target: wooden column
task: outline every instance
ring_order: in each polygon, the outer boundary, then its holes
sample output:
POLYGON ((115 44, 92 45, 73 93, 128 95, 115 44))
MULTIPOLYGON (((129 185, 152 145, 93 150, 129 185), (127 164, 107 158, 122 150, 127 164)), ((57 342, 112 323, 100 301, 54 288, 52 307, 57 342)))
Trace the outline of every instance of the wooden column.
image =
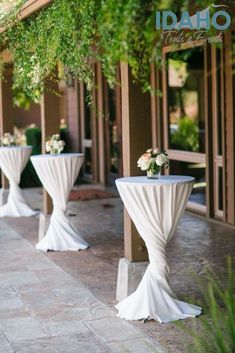
MULTIPOLYGON (((42 153, 45 153, 45 147, 46 139, 51 135, 59 133, 60 119, 60 99, 56 92, 58 93, 58 87, 56 83, 51 81, 46 81, 46 89, 41 99, 41 120, 42 142, 42 153)), ((50 214, 52 211, 52 201, 50 197, 47 192, 43 188, 43 214, 50 214)))
POLYGON ((98 170, 98 178, 99 182, 103 185, 106 185, 107 178, 106 177, 106 162, 105 158, 106 154, 105 143, 105 121, 104 112, 105 114, 104 99, 105 94, 104 89, 104 83, 102 74, 102 70, 101 63, 97 63, 96 66, 96 80, 97 88, 96 92, 97 96, 96 102, 97 106, 97 116, 98 142, 97 146, 98 150, 98 159, 99 163, 98 170))
MULTIPOLYGON (((12 68, 9 67, 5 69, 3 73, 3 77, 0 81, 0 132, 1 138, 5 132, 13 133, 13 102, 12 79, 12 68)), ((9 184, 7 178, 3 175, 5 174, 1 173, 2 188, 4 189, 9 187, 9 184)))
MULTIPOLYGON (((130 69, 126 63, 121 63, 121 80, 122 102, 122 136, 123 158, 123 175, 127 176, 144 175, 137 166, 137 161, 140 155, 144 153, 146 149, 152 147, 151 128, 151 107, 150 94, 143 94, 140 88, 137 84, 133 84, 130 69)), ((130 261, 146 261, 148 257, 146 248, 133 223, 125 209, 124 216, 124 244, 125 258, 130 261)))

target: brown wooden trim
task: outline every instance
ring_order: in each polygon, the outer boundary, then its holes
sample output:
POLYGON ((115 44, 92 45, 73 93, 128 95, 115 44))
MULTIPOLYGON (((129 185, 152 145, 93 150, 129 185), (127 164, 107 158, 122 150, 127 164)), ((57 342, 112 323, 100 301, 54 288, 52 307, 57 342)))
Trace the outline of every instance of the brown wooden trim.
POLYGON ((0 56, 1 54, 1 59, 3 63, 7 64, 11 63, 13 58, 12 59, 12 54, 9 49, 5 49, 1 52, 0 56))
POLYGON ((102 185, 106 185, 107 181, 106 155, 106 151, 105 124, 105 119, 104 115, 105 109, 104 104, 105 90, 104 86, 105 84, 103 79, 101 63, 97 63, 96 66, 96 84, 97 88, 96 90, 97 108, 98 112, 97 113, 97 135, 98 133, 97 139, 98 143, 97 148, 98 159, 99 163, 98 168, 98 180, 102 185))
MULTIPOLYGON (((98 157, 98 133, 97 108, 97 103, 96 88, 92 88, 92 95, 93 103, 92 101, 93 106, 91 109, 91 125, 92 145, 92 179, 93 183, 95 183, 99 182, 98 168, 99 164, 98 157)), ((95 73, 95 80, 97 83, 97 73, 94 66, 93 69, 95 73)))
POLYGON ((221 94, 221 100, 222 112, 221 110, 222 117, 221 115, 222 121, 222 127, 221 125, 222 131, 222 153, 223 159, 222 163, 223 171, 223 219, 225 223, 226 221, 227 210, 226 195, 226 182, 227 184, 226 177, 226 169, 225 165, 226 153, 226 145, 225 120, 225 73, 224 66, 225 68, 224 57, 224 45, 221 51, 221 88, 219 94, 221 94))
POLYGON ((103 78, 103 85, 104 105, 104 115, 105 113, 104 120, 105 118, 104 126, 105 132, 104 130, 105 136, 105 166, 106 180, 106 184, 107 186, 109 181, 110 167, 111 160, 110 149, 110 114, 109 93, 109 88, 107 83, 104 77, 103 78))
POLYGON ((79 85, 79 104, 80 126, 80 134, 81 146, 81 150, 84 154, 83 142, 85 138, 84 133, 85 125, 84 127, 85 113, 85 109, 84 92, 84 84, 80 82, 79 85))
POLYGON ((167 151, 169 158, 169 159, 186 162, 197 163, 202 163, 206 164, 206 155, 202 153, 191 152, 183 151, 168 149, 167 151))
POLYGON ((206 157, 206 193, 207 215, 209 217, 214 217, 214 204, 213 179, 214 181, 213 174, 213 134, 212 115, 211 102, 212 98, 211 93, 211 85, 212 87, 211 78, 211 46, 204 46, 204 87, 205 99, 204 97, 205 105, 205 129, 206 133, 205 137, 206 157))
MULTIPOLYGON (((13 98, 12 83, 13 85, 12 76, 12 67, 7 67, 4 71, 2 76, 3 76, 0 80, 0 134, 1 138, 2 136, 5 132, 8 132, 13 133, 13 124, 14 126, 13 119, 14 112, 13 109, 13 98)), ((5 175, 1 171, 1 185, 3 189, 5 189, 9 188, 9 182, 5 175)))
POLYGON ((168 97, 167 92, 168 76, 166 64, 165 65, 166 59, 166 53, 163 52, 163 58, 162 77, 162 82, 163 102, 163 118, 164 122, 163 127, 163 147, 168 150, 169 146, 169 142, 168 125, 169 121, 168 116, 168 97))
POLYGON ((234 161, 235 157, 234 144, 235 137, 234 114, 234 108, 233 97, 234 93, 233 80, 232 48, 232 33, 229 31, 225 33, 225 55, 224 59, 225 79, 225 131, 226 135, 225 142, 226 147, 225 148, 226 152, 225 155, 226 183, 226 201, 227 209, 226 218, 227 222, 231 224, 235 224, 235 188, 234 184, 235 176, 235 170, 234 161))
POLYGON ((158 130, 157 126, 158 121, 157 116, 158 118, 157 109, 157 98, 155 92, 157 88, 156 79, 156 74, 154 65, 152 62, 150 69, 151 70, 150 75, 150 82, 153 92, 151 95, 151 121, 152 141, 152 147, 154 148, 157 146, 159 146, 158 139, 158 130))
MULTIPOLYGON (((221 62, 218 62, 217 57, 217 48, 213 46, 211 48, 211 63, 212 67, 211 69, 211 73, 212 105, 212 113, 213 125, 212 129, 213 135, 213 174, 214 178, 213 183, 214 207, 214 217, 218 218, 223 219, 225 212, 219 209, 219 172, 218 168, 223 166, 223 156, 218 154, 219 152, 219 148, 218 139, 220 139, 219 133, 223 134, 223 127, 221 125, 222 131, 219 131, 218 124, 218 119, 220 116, 220 109, 223 107, 218 107, 218 99, 219 95, 222 96, 222 90, 218 86, 218 82, 217 78, 218 72, 221 73, 221 62)), ((224 197, 224 191, 222 191, 223 195, 224 197)), ((223 205, 224 208, 224 202, 223 205)))
POLYGON ((207 207, 204 205, 199 204, 191 201, 188 201, 187 206, 187 210, 193 211, 203 215, 206 215, 207 211, 207 207))
POLYGON ((177 45, 172 45, 164 46, 162 49, 163 55, 165 55, 170 52, 178 51, 182 50, 189 49, 196 47, 203 47, 204 45, 198 41, 193 41, 189 43, 184 43, 177 45))
MULTIPOLYGON (((18 16, 19 19, 22 20, 30 16, 44 7, 50 4, 53 0, 28 0, 22 7, 22 8, 18 16)), ((4 32, 7 28, 8 27, 1 27, 0 29, 0 33, 4 32)))
POLYGON ((116 77, 117 83, 115 87, 116 101, 116 117, 118 129, 119 152, 120 153, 119 160, 119 177, 121 177, 123 176, 123 172, 122 153, 122 108, 121 89, 121 80, 120 63, 117 67, 116 73, 116 77))
POLYGON ((224 221, 224 212, 221 210, 216 210, 215 213, 215 218, 219 219, 223 221, 224 221))

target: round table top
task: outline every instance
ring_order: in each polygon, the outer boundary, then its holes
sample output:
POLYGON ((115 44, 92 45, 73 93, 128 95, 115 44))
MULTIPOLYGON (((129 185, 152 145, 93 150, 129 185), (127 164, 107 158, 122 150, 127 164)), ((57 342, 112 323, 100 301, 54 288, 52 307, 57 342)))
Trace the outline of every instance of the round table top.
POLYGON ((84 157, 84 154, 82 153, 61 153, 59 154, 54 155, 48 154, 44 154, 34 155, 29 158, 32 159, 36 159, 34 160, 45 159, 52 159, 54 160, 56 158, 73 158, 84 157))
POLYGON ((116 179, 115 183, 121 183, 137 185, 160 185, 167 184, 186 183, 193 183, 195 180, 195 178, 190 176, 172 175, 168 175, 170 176, 162 176, 158 179, 150 179, 146 177, 148 176, 139 176, 127 177, 116 179))
POLYGON ((0 147, 0 151, 13 150, 17 150, 28 149, 32 149, 32 146, 30 145, 26 145, 28 146, 2 146, 0 147))

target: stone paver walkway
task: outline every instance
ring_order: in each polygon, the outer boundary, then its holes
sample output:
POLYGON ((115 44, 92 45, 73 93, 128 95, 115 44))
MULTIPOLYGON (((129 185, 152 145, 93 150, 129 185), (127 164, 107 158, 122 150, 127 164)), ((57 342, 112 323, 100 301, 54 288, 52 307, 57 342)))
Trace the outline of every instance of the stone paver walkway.
POLYGON ((142 332, 125 321, 116 317, 116 313, 99 300, 77 279, 73 279, 69 274, 65 272, 44 254, 37 251, 28 241, 24 239, 4 222, 0 220, 0 353, 104 353, 108 352, 119 353, 163 353, 162 349, 148 339, 142 332))

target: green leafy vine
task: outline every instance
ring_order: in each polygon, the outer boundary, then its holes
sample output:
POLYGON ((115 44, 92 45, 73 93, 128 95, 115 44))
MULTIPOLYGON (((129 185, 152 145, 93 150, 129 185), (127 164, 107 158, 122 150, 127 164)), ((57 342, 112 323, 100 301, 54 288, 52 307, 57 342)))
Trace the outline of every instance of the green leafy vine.
MULTIPOLYGON (((46 79, 58 79, 55 69, 57 64, 66 70, 60 70, 59 80, 68 70, 72 75, 85 83, 89 92, 94 86, 94 63, 100 60, 106 80, 112 87, 116 82, 116 65, 121 61, 127 62, 131 68, 134 80, 140 83, 144 91, 150 90, 149 76, 151 63, 161 64, 161 49, 160 32, 155 29, 155 10, 171 9, 177 13, 188 7, 191 2, 190 0, 87 0, 54 0, 51 4, 30 17, 21 21, 17 20, 18 6, 7 23, 7 28, 0 36, 0 44, 2 48, 8 47, 13 55, 14 71, 14 89, 22 92, 31 99, 37 101, 44 90, 46 79)), ((197 6, 205 6, 212 3, 212 1, 201 0, 197 2, 197 6)), ((6 21, 0 24, 6 26, 6 21)))

